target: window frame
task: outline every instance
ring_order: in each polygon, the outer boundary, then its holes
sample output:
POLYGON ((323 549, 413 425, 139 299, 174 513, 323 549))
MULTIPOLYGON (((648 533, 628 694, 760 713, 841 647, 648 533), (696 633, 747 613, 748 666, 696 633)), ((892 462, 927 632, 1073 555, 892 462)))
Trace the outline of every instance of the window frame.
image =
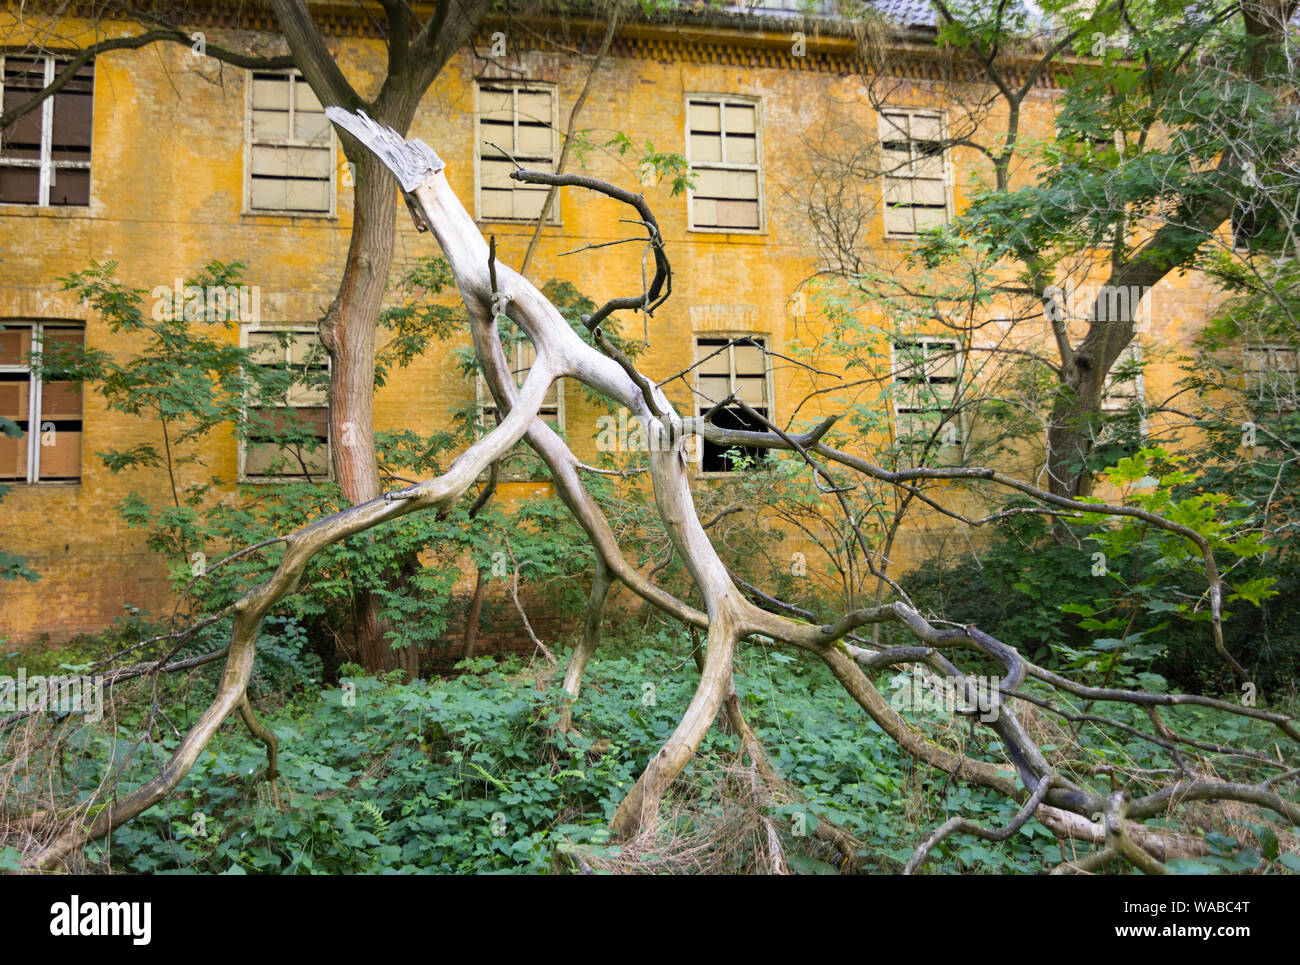
MULTIPOLYGON (((495 428, 497 424, 493 414, 498 409, 482 371, 474 374, 476 411, 480 432, 485 434, 495 428)), ((510 351, 514 357, 508 361, 518 389, 533 364, 523 367, 521 355, 525 346, 532 348, 531 342, 525 337, 516 343, 502 343, 503 351, 510 351)), ((565 430, 565 381, 562 377, 554 380, 552 389, 556 394, 554 429, 562 435, 565 430)), ((521 482, 537 481, 538 476, 503 467, 502 477, 502 481, 521 482)), ((502 458, 502 465, 507 468, 512 454, 518 453, 513 446, 502 458)), ((547 421, 544 403, 537 414, 547 421)))
MULTIPOLYGON (((54 109, 57 95, 48 97, 39 105, 41 130, 40 157, 35 159, 6 158, 0 153, 0 167, 38 169, 38 193, 36 203, 12 201, 0 202, 0 207, 11 206, 23 208, 91 209, 94 197, 93 162, 94 157, 95 77, 95 60, 93 56, 84 67, 91 68, 91 76, 88 159, 84 161, 58 161, 53 158, 54 109), (49 199, 51 186, 57 182, 57 172, 60 168, 66 170, 87 170, 87 199, 85 204, 51 205, 49 199)), ((0 51, 0 112, 3 112, 4 72, 7 55, 24 60, 42 60, 44 68, 43 83, 46 88, 53 82, 60 60, 66 65, 71 59, 71 54, 48 53, 24 54, 13 51, 0 51)), ((4 133, 0 132, 0 142, 4 133)))
MULTIPOLYGON (((1123 350, 1112 365, 1103 382, 1100 403, 1100 411, 1112 416, 1128 412, 1136 402, 1140 415, 1139 431, 1142 438, 1146 439, 1149 433, 1148 401, 1145 383, 1145 361, 1143 355, 1143 347, 1136 335, 1123 350), (1113 377, 1118 367, 1133 364, 1139 366, 1131 383, 1134 388, 1132 394, 1116 395, 1113 390, 1116 385, 1125 384, 1131 380, 1119 382, 1113 377)), ((1110 440, 1110 431, 1104 430, 1094 440, 1098 445, 1110 440)))
POLYGON ((939 409, 936 413, 939 417, 938 428, 950 422, 955 424, 958 436, 957 441, 951 444, 943 444, 941 434, 933 453, 949 449, 963 450, 968 441, 968 422, 965 408, 956 405, 958 391, 962 385, 967 368, 968 352, 959 339, 953 337, 923 334, 899 335, 890 339, 890 390, 892 443, 901 447, 900 416, 923 416, 935 410, 900 405, 898 385, 916 384, 917 374, 909 375, 911 357, 904 354, 906 345, 924 345, 924 355, 919 376, 926 387, 937 383, 927 369, 932 345, 943 345, 945 354, 953 353, 957 371, 951 378, 953 389, 950 410, 939 409), (953 413, 948 418, 944 418, 945 411, 953 413), (900 376, 908 380, 900 382, 900 376))
MULTIPOLYGON (((764 367, 763 387, 766 402, 764 416, 773 423, 777 424, 774 372, 772 361, 772 334, 767 332, 747 331, 694 331, 692 335, 692 380, 691 384, 695 418, 701 418, 714 403, 705 399, 700 391, 699 383, 703 359, 698 358, 701 340, 727 340, 731 342, 727 347, 730 391, 735 391, 736 376, 735 350, 737 341, 748 339, 760 343, 764 367)), ((704 450, 705 442, 702 438, 699 443, 701 449, 696 476, 700 478, 733 478, 738 473, 737 469, 713 470, 704 470, 704 450)), ((761 411, 760 407, 750 406, 761 411)))
MULTIPOLYGON (((27 406, 28 410, 26 437, 27 454, 26 459, 27 478, 23 480, 13 479, 0 480, 0 486, 41 485, 49 486, 68 485, 80 485, 84 478, 85 458, 85 396, 84 385, 80 386, 81 404, 81 415, 79 419, 66 421, 79 422, 82 427, 78 431, 81 437, 76 478, 41 479, 40 455, 42 446, 40 440, 46 419, 42 411, 45 382, 33 369, 30 356, 39 353, 46 328, 80 332, 82 339, 81 345, 85 347, 86 327, 83 321, 66 319, 0 318, 0 328, 24 326, 32 329, 32 339, 27 362, 23 364, 0 364, 0 373, 26 373, 28 382, 27 406)), ((53 430, 60 431, 56 423, 53 430)))
MULTIPOLYGON (((496 426, 495 419, 488 421, 492 413, 498 408, 481 371, 475 374, 476 388, 476 398, 481 426, 487 431, 496 426)), ((524 367, 521 355, 525 345, 531 346, 531 342, 526 338, 512 344, 502 343, 503 351, 511 350, 515 358, 507 360, 511 367, 511 374, 516 376, 516 387, 519 388, 531 369, 532 363, 524 367)), ((560 377, 554 380, 553 387, 557 397, 556 406, 556 430, 562 433, 565 429, 564 378, 560 377)), ((539 407, 539 416, 545 417, 539 407)))
POLYGON ((242 215, 336 220, 338 216, 338 139, 332 123, 328 124, 329 136, 328 177, 321 179, 328 185, 329 207, 327 211, 302 210, 283 208, 258 208, 253 206, 253 147, 292 148, 316 148, 315 142, 290 137, 280 140, 263 140, 255 142, 253 133, 254 85, 257 74, 274 74, 289 77, 289 131, 293 132, 296 102, 295 89, 298 83, 307 83, 300 71, 292 68, 277 70, 245 70, 245 89, 243 163, 242 215))
MULTIPOLYGON (((328 376, 325 401, 322 405, 309 408, 323 408, 326 413, 325 461, 326 471, 321 478, 290 474, 276 476, 268 475, 249 476, 246 471, 249 440, 241 436, 237 437, 237 482, 242 485, 275 485, 301 483, 316 483, 334 480, 333 446, 332 427, 328 416, 329 410, 328 386, 332 384, 332 359, 319 338, 318 327, 306 323, 285 325, 268 324, 264 322, 240 325, 240 347, 246 350, 250 348, 250 336, 256 334, 303 334, 315 336, 324 354, 328 376)), ((270 406, 251 406, 246 400, 239 410, 244 421, 250 408, 269 408, 270 406)), ((291 365, 290 347, 286 346, 284 362, 291 365)), ((275 408, 296 408, 287 399, 275 408)))
POLYGON ((1271 406, 1276 413, 1287 413, 1300 410, 1300 347, 1282 342, 1259 342, 1242 345, 1243 361, 1243 390, 1251 407, 1271 406), (1288 369, 1270 365, 1260 368, 1250 368, 1250 353, 1265 353, 1265 359, 1271 361, 1280 353, 1289 353, 1296 365, 1288 369), (1291 386, 1289 395, 1285 396, 1277 391, 1276 378, 1277 373, 1288 375, 1291 386), (1270 399, 1264 396, 1265 391, 1272 393, 1270 399), (1256 383, 1252 386, 1252 376, 1256 383))
MULTIPOLYGON (((550 163, 553 171, 558 162, 560 150, 558 85, 550 82, 515 79, 492 79, 480 78, 475 81, 473 87, 474 147, 474 194, 476 222, 515 224, 536 224, 537 217, 501 217, 484 215, 482 198, 483 182, 484 140, 482 130, 482 111, 481 96, 483 87, 509 87, 512 92, 512 133, 516 141, 519 123, 519 91, 545 91, 550 95, 551 113, 549 124, 551 135, 550 163)), ((544 224, 550 226, 562 226, 560 193, 557 189, 550 212, 546 214, 544 224)))
POLYGON ((758 227, 700 226, 695 223, 695 189, 688 186, 686 192, 688 230, 701 233, 762 235, 767 233, 767 214, 764 170, 765 166, 763 102, 761 98, 738 94, 700 92, 686 94, 683 131, 685 154, 689 172, 694 174, 697 169, 728 171, 752 171, 756 174, 757 187, 758 227), (691 127, 690 112, 692 103, 719 104, 721 152, 725 159, 726 145, 726 105, 753 107, 754 112, 755 142, 755 163, 705 162, 695 162, 691 156, 691 127))
MULTIPOLYGON (((912 120, 918 117, 937 120, 939 128, 939 142, 941 150, 942 185, 944 200, 944 223, 950 222, 954 216, 953 184, 954 180, 950 148, 946 145, 949 130, 947 111, 935 109, 904 107, 880 109, 877 114, 881 162, 881 205, 883 237, 887 240, 914 240, 921 236, 919 231, 901 232, 890 229, 888 213, 898 205, 888 200, 887 184, 891 179, 911 182, 917 180, 933 180, 929 178, 918 178, 914 175, 903 177, 884 170, 884 160, 885 144, 895 139, 887 138, 887 129, 897 134, 897 128, 885 119, 889 114, 906 114, 908 118, 909 171, 913 169, 916 162, 911 146, 916 140, 911 136, 912 120)), ((915 230, 916 223, 914 215, 911 221, 915 230)), ((934 209, 938 206, 924 206, 934 209)), ((916 205, 909 205, 909 210, 916 205)))

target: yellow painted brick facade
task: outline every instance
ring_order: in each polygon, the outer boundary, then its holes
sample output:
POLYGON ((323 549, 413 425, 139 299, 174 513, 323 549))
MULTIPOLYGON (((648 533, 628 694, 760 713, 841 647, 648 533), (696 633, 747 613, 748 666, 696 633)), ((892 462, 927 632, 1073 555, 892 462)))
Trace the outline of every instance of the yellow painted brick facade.
MULTIPOLYGON (((244 282, 260 287, 263 319, 314 324, 334 296, 348 244, 353 212, 339 163, 336 219, 243 214, 245 71, 193 58, 184 46, 169 44, 102 55, 95 63, 91 206, 87 208, 0 207, 0 318, 84 320, 88 344, 122 354, 134 348, 61 290, 57 279, 99 261, 116 260, 119 279, 142 290, 171 285, 214 258, 245 263, 244 282)), ((579 124, 597 139, 619 130, 662 151, 683 152, 688 93, 738 94, 760 99, 766 227, 762 232, 726 234, 688 231, 687 203, 663 185, 644 189, 661 224, 674 270, 672 299, 648 322, 649 349, 639 364, 652 379, 663 379, 691 365, 694 332, 762 333, 779 353, 810 332, 791 312, 790 297, 819 266, 805 216, 786 196, 805 174, 807 150, 829 103, 845 104, 863 126, 875 123, 845 41, 812 39, 806 58, 792 57, 789 35, 644 26, 626 28, 601 68, 579 124)), ((162 563, 121 519, 116 507, 129 490, 165 484, 142 473, 110 474, 95 452, 155 440, 156 427, 108 410, 99 396, 86 393, 81 483, 15 486, 0 506, 0 548, 27 556, 40 581, 0 583, 0 637, 19 643, 46 632, 54 639, 102 628, 131 605, 160 613, 168 602, 162 563)), ((570 189, 562 197, 560 227, 548 227, 529 275, 537 282, 563 277, 596 300, 637 291, 641 277, 641 249, 628 244, 568 258, 560 252, 627 236, 626 207, 570 189)), ((451 61, 424 99, 410 135, 429 142, 446 162, 449 181, 470 209, 475 201, 473 80, 484 64, 465 50, 451 61)), ((375 397, 375 428, 435 429, 475 394, 442 343, 392 379, 375 397)), ((1196 277, 1169 280, 1157 288, 1150 342, 1181 352, 1217 295, 1196 277)), ((561 131, 585 78, 587 62, 553 51, 533 50, 514 63, 525 78, 557 85, 561 131)), ((382 42, 345 32, 331 41, 346 76, 359 90, 374 92, 384 63, 382 42)), ((580 458, 595 457, 595 411, 571 385, 567 398, 567 433, 580 458)), ((783 425, 811 384, 805 373, 776 361, 774 418, 783 425)), ((908 107, 938 107, 923 59, 898 77, 897 102, 908 107)), ((951 157, 954 208, 959 211, 986 167, 972 151, 956 150, 951 157)), ((1052 130, 1055 92, 1045 83, 1028 99, 1024 134, 1041 137, 1052 130)), ((394 275, 431 249, 401 209, 394 275)), ((502 260, 518 265, 532 226, 482 223, 497 236, 502 260)), ((639 180, 632 163, 595 151, 586 172, 628 186, 639 180)), ((230 436, 210 441, 209 470, 231 480, 236 476, 236 444, 230 436)), ((1178 374, 1171 357, 1147 367, 1148 394, 1168 388, 1178 374)), ((20 25, 0 19, 0 45, 24 41, 20 25)), ((799 412, 809 420, 835 411, 826 396, 799 412)), ((247 35, 215 27, 208 36, 236 47, 247 35)), ((902 540, 895 565, 920 549, 920 535, 902 540)), ((890 249, 878 217, 866 230, 875 245, 890 249)), ((690 401, 679 385, 669 396, 686 412, 690 401)), ((282 50, 278 37, 260 37, 267 52, 282 50)), ((628 319, 624 334, 640 336, 640 320, 628 319)))

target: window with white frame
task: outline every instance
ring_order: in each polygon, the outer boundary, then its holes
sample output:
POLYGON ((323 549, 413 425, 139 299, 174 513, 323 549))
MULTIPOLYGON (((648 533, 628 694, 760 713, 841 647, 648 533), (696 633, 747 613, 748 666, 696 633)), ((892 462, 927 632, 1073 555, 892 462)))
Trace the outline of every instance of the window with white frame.
POLYGON ((950 212, 948 166, 944 147, 943 118, 936 112, 898 110, 881 112, 880 119, 881 160, 885 233, 887 237, 909 237, 947 222, 950 212))
POLYGON ((1145 407, 1145 392, 1140 345, 1135 339, 1125 347, 1112 366, 1104 382, 1101 403, 1102 411, 1115 412, 1126 411, 1135 406, 1145 407))
POLYGON ((332 127, 312 89, 303 77, 295 72, 272 72, 257 71, 249 73, 246 131, 246 202, 248 211, 330 216, 335 210, 335 143, 332 127))
MULTIPOLYGON (((525 338, 511 345, 503 342, 503 347, 512 370, 517 388, 521 388, 536 358, 536 352, 531 342, 525 338)), ((554 428, 563 432, 564 424, 563 399, 563 379, 556 379, 552 383, 538 411, 539 416, 554 428)), ((497 424, 496 414, 497 407, 485 380, 479 375, 477 391, 485 428, 491 428, 497 424)))
MULTIPOLYGON (((517 445, 502 461, 502 478, 517 481, 538 478, 539 462, 525 445, 517 445)), ((516 387, 521 388, 536 358, 536 352, 531 342, 525 338, 512 344, 504 340, 502 346, 513 374, 516 387)), ((538 415, 553 428, 560 432, 564 432, 564 388, 562 379, 556 379, 551 384, 538 410, 538 415)), ((476 379, 476 392, 481 415, 480 423, 485 432, 497 426, 498 408, 481 373, 476 379)))
MULTIPOLYGON (((46 206, 89 206, 93 107, 94 61, 81 66, 65 86, 0 134, 0 203, 46 206)), ((9 54, 0 56, 0 102, 4 113, 14 110, 53 82, 55 75, 67 66, 67 58, 9 54)))
MULTIPOLYGON (((734 336, 696 336, 694 346, 694 380, 696 417, 702 417, 717 404, 733 395, 758 414, 769 420, 773 419, 771 371, 768 361, 766 336, 745 334, 734 336)), ((736 453, 754 460, 766 458, 768 450, 752 447, 726 447, 704 440, 701 461, 701 472, 731 472, 736 470, 736 453)), ((767 431, 767 426, 753 418, 737 406, 731 405, 715 411, 711 417, 712 424, 725 429, 767 431)))
POLYGON ((44 352, 53 355, 61 348, 78 349, 84 345, 84 327, 74 323, 18 320, 0 320, 0 481, 27 483, 78 481, 81 476, 83 425, 82 387, 69 381, 43 381, 38 370, 33 372, 32 357, 44 352))
MULTIPOLYGON (((520 82, 482 81, 476 86, 476 158, 478 162, 478 216, 480 220, 534 220, 541 214, 548 190, 547 186, 522 183, 511 179, 509 174, 517 168, 511 157, 525 168, 543 172, 553 172, 558 150, 555 88, 545 85, 520 82)), ((547 220, 559 221, 558 193, 547 220)))
POLYGON ((941 448, 959 446, 962 441, 962 427, 958 403, 963 361, 960 343, 951 339, 920 337, 897 340, 892 347, 892 393, 896 443, 906 448, 941 448))
POLYGON ((1248 397, 1253 403, 1282 412, 1293 411, 1300 407, 1300 359, 1294 346, 1283 344, 1257 344, 1244 347, 1244 360, 1245 386, 1248 397))
POLYGON ((328 410, 330 358, 313 326, 244 329, 245 347, 250 350, 250 363, 278 371, 275 397, 250 399, 245 409, 245 435, 240 448, 240 478, 247 482, 310 481, 328 478, 331 472, 328 410))
POLYGON ((756 100, 722 95, 691 95, 687 102, 687 156, 695 184, 688 192, 690 229, 698 230, 760 230, 763 222, 760 120, 759 104, 756 100))

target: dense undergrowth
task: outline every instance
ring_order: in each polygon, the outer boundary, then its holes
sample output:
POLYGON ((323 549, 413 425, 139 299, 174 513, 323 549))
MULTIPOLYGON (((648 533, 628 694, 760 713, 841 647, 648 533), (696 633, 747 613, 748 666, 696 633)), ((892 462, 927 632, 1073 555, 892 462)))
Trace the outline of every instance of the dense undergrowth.
MULTIPOLYGON (((846 862, 812 834, 819 820, 831 820, 863 841, 854 870, 897 873, 920 840, 953 813, 1001 826, 1017 811, 1013 803, 915 764, 859 710, 821 665, 761 646, 749 646, 740 658, 736 685, 745 713, 789 787, 761 799, 722 719, 669 797, 659 839, 633 856, 610 844, 605 826, 622 796, 673 728, 692 691, 696 675, 687 639, 667 630, 613 641, 596 657, 574 711, 575 736, 558 733, 559 677, 543 665, 478 657, 452 678, 408 683, 366 676, 348 665, 337 683, 323 684, 300 626, 288 619, 268 626, 254 688, 259 714, 280 740, 280 774, 273 789, 263 778, 267 755, 235 719, 228 722, 174 796, 85 852, 86 869, 128 873, 531 873, 575 870, 770 871, 774 831, 785 868, 831 874, 846 862)), ((13 867, 35 840, 21 832, 17 818, 40 802, 67 805, 116 772, 132 786, 161 764, 208 699, 216 664, 184 680, 167 680, 155 694, 120 687, 113 711, 98 726, 46 715, 10 730, 0 756, 0 862, 13 867)), ((1208 837, 1210 856, 1174 865, 1187 872, 1273 871, 1300 867, 1292 830, 1246 808, 1216 813, 1202 807, 1179 819, 1179 829, 1208 837)), ((939 847, 926 865, 927 873, 1036 873, 1060 863, 1063 851, 1046 827, 1032 821, 1004 845, 955 834, 939 847)), ((1104 762, 1126 770, 1153 766, 1156 759, 1139 739, 1118 745, 1087 729, 1074 736, 1038 712, 1023 717, 1059 762, 1080 766, 1104 762)), ((930 705, 905 711, 953 749, 1001 763, 1004 756, 986 731, 930 705)), ((1274 736, 1212 713, 1194 710, 1182 718, 1187 732, 1264 748, 1274 736)), ((910 679, 890 674, 885 681, 905 709, 910 679)), ((55 652, 45 658, 53 668, 86 656, 55 652)))

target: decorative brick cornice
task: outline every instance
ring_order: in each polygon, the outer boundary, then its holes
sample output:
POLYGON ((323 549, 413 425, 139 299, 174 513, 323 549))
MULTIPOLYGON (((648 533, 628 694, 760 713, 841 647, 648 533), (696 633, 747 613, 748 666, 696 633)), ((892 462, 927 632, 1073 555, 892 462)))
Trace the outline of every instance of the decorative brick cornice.
MULTIPOLYGON (((676 63, 719 64, 733 67, 842 74, 883 72, 888 77, 981 84, 985 79, 977 63, 960 52, 936 47, 923 31, 893 31, 881 67, 869 68, 847 25, 839 22, 715 16, 703 19, 685 10, 680 17, 662 22, 630 21, 622 26, 611 50, 613 57, 676 63), (795 33, 802 35, 803 55, 794 55, 795 33)), ((607 25, 596 18, 494 14, 485 20, 474 42, 481 52, 490 48, 493 32, 508 31, 510 52, 541 51, 558 55, 564 47, 593 52, 607 25), (554 38, 561 46, 552 46, 546 38, 554 38)), ((184 28, 279 33, 277 19, 269 0, 212 0, 205 2, 152 4, 151 12, 184 28)), ((324 33, 331 38, 383 39, 382 15, 359 4, 311 3, 312 15, 324 33)), ((39 0, 22 4, 28 15, 43 12, 92 19, 103 15, 97 3, 60 6, 39 0)), ((1021 85, 1036 58, 1029 52, 1021 62, 1003 62, 1002 69, 1010 82, 1021 85)), ((1070 63, 1054 64, 1037 78, 1037 87, 1054 87, 1070 63)), ((428 15, 432 5, 415 4, 416 16, 428 15)), ((3 8, 14 9, 12 0, 3 8)))

